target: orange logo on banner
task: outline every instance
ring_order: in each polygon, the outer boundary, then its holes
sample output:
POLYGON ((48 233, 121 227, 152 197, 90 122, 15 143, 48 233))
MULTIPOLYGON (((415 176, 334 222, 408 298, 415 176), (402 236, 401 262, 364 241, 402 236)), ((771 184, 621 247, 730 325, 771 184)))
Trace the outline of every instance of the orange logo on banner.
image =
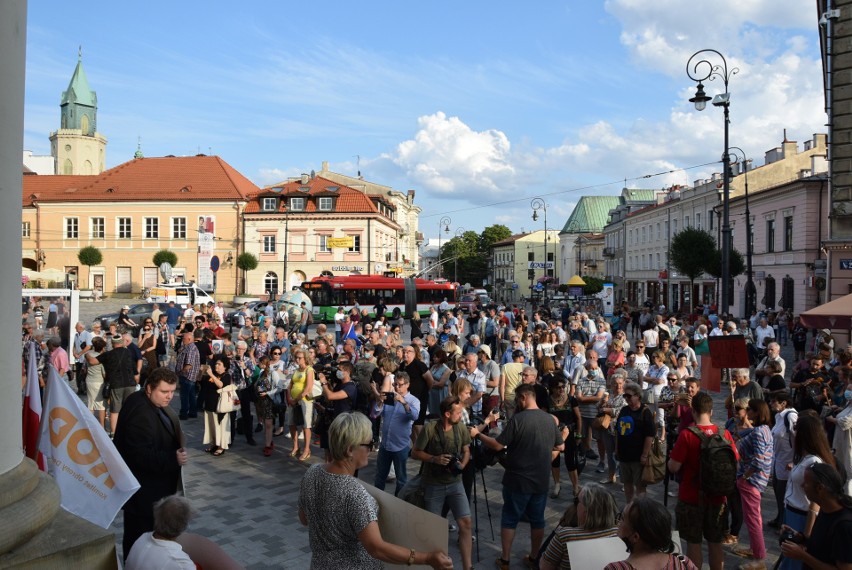
POLYGON ((55 449, 65 442, 67 454, 72 461, 82 466, 91 465, 99 461, 101 462, 92 466, 88 471, 93 477, 97 478, 104 474, 108 475, 103 484, 110 489, 114 488, 114 483, 105 464, 101 459, 101 455, 96 446, 89 429, 77 427, 79 420, 66 408, 56 407, 50 411, 49 431, 51 444, 55 449), (80 451, 81 445, 84 441, 89 443, 91 449, 87 452, 80 451), (58 429, 53 429, 58 425, 58 429))

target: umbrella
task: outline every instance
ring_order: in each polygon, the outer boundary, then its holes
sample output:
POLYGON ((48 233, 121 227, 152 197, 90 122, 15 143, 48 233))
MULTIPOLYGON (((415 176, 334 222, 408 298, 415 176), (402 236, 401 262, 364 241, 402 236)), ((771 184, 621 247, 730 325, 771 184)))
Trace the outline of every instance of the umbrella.
POLYGON ((800 314, 801 321, 806 327, 820 329, 826 328, 832 330, 848 330, 852 329, 852 294, 850 294, 826 303, 804 312, 800 314))

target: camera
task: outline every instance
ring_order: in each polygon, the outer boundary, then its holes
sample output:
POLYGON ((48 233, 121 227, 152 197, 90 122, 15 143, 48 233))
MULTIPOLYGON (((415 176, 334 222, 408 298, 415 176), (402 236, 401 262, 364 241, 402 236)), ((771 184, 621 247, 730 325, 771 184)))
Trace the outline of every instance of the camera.
POLYGON ((451 453, 449 461, 445 467, 450 474, 455 476, 459 475, 463 472, 463 468, 461 464, 461 456, 457 453, 451 453))
POLYGON ((799 543, 799 540, 797 539, 798 533, 792 530, 783 530, 779 537, 779 543, 782 544, 785 542, 799 543))

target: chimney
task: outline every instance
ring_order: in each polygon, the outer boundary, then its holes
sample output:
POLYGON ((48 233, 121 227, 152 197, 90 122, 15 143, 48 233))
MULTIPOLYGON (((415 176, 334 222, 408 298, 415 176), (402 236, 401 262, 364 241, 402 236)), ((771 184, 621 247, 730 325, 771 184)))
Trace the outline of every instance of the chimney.
POLYGON ((302 175, 301 173, 301 184, 307 185, 310 181, 310 175, 308 174, 303 173, 302 175))
POLYGON ((322 166, 321 171, 324 172, 328 172, 329 170, 329 162, 327 161, 322 161, 322 166))

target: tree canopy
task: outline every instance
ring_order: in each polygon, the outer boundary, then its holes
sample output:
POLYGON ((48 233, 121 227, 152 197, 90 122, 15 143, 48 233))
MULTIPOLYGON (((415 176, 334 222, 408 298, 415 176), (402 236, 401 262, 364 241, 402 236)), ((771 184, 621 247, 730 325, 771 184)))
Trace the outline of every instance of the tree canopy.
POLYGON ((688 277, 692 283, 705 272, 707 262, 713 255, 716 250, 715 241, 713 237, 709 232, 695 228, 685 228, 679 232, 672 238, 669 252, 671 265, 680 273, 688 277))
MULTIPOLYGON (((103 256, 101 252, 97 247, 91 246, 87 246, 80 249, 77 256, 80 263, 88 267, 89 269, 89 274, 91 274, 91 266, 101 264, 103 260, 103 256)), ((88 285, 88 276, 85 284, 88 285)))
MULTIPOLYGON (((731 279, 745 272, 745 264, 743 255, 737 249, 732 249, 730 253, 729 264, 729 272, 731 279)), ((707 260, 705 264, 705 268, 706 273, 716 278, 721 278, 722 257, 722 253, 721 249, 716 249, 713 253, 707 260)))
POLYGON ((509 237, 513 234, 509 228, 501 224, 495 224, 484 229, 481 234, 471 231, 464 231, 461 236, 456 236, 441 244, 440 259, 446 261, 442 267, 442 275, 451 280, 461 283, 469 283, 475 286, 480 286, 487 277, 488 270, 487 259, 489 250, 493 244, 509 237))
POLYGON ((167 249, 162 249, 154 254, 152 261, 155 266, 159 267, 162 263, 167 262, 173 267, 177 266, 178 259, 177 255, 173 252, 167 249))

